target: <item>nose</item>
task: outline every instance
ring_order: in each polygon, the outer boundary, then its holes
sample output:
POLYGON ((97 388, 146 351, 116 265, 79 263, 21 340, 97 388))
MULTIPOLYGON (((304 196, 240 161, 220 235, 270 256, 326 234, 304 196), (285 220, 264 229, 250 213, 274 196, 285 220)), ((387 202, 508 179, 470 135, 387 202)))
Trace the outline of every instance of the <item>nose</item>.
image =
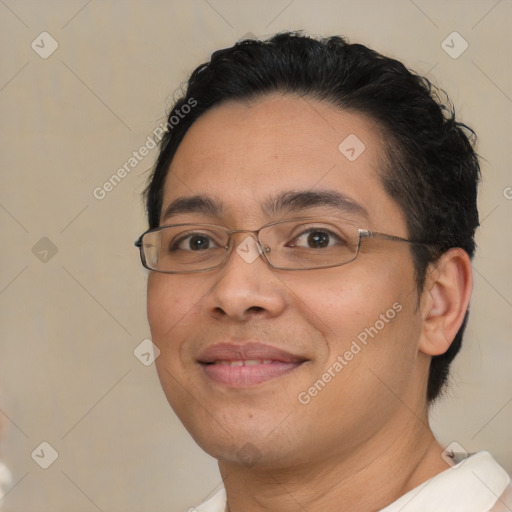
POLYGON ((254 235, 240 232, 233 239, 233 248, 220 276, 205 299, 204 303, 209 315, 217 319, 229 319, 241 322, 256 318, 271 318, 279 315, 285 308, 286 304, 284 287, 261 253, 266 249, 261 247, 254 235))

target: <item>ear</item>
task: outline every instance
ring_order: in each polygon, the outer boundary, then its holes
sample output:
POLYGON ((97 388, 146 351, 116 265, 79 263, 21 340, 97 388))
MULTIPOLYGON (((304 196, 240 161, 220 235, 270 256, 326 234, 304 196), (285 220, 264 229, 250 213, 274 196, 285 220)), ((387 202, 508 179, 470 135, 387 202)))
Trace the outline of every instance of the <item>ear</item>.
POLYGON ((420 302, 422 329, 419 347, 420 351, 431 356, 439 355, 445 353, 450 346, 464 319, 465 314, 468 307, 473 285, 473 280, 471 262, 467 253, 462 248, 452 248, 441 256, 439 260, 429 266, 420 302))

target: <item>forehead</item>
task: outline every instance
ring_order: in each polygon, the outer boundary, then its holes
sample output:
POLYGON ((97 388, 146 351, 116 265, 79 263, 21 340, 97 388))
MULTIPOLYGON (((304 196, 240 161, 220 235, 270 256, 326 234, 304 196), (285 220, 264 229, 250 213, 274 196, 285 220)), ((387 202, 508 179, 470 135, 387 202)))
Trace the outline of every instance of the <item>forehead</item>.
POLYGON ((369 223, 376 227, 389 224, 389 219, 401 222, 401 211, 385 191, 378 174, 385 164, 385 142, 376 123, 360 114, 344 111, 325 102, 296 96, 272 95, 250 102, 228 102, 207 111, 191 126, 180 145, 171 164, 165 184, 162 213, 176 199, 205 195, 218 204, 227 222, 258 223, 274 220, 268 206, 281 192, 338 192, 367 211, 369 223))

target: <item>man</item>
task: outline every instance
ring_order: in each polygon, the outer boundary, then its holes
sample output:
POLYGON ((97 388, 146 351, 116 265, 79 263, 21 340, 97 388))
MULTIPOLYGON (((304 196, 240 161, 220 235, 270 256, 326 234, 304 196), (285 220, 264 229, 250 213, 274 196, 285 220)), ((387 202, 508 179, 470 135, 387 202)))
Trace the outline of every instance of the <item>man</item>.
POLYGON ((428 406, 442 392, 451 362, 461 346, 472 285, 471 262, 478 217, 476 204, 479 164, 471 143, 472 131, 456 121, 450 107, 440 102, 428 81, 409 72, 401 63, 336 37, 318 41, 298 33, 283 33, 264 42, 248 40, 214 53, 210 61, 194 70, 183 97, 174 105, 146 196, 150 230, 138 239, 143 264, 151 270, 148 280, 148 316, 154 344, 158 347, 157 371, 169 403, 198 444, 218 461, 225 488, 195 510, 216 512, 297 511, 486 511, 510 506, 504 493, 511 480, 486 451, 459 462, 449 458, 428 427, 428 406))

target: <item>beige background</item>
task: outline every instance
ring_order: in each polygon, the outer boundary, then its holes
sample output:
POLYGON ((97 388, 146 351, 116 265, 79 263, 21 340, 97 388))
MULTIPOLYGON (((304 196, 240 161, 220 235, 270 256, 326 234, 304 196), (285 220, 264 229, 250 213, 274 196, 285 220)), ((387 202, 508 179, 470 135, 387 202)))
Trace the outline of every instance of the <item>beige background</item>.
POLYGON ((0 455, 13 474, 3 506, 8 512, 183 511, 202 500, 220 484, 215 462, 196 447, 165 402, 152 364, 146 368, 132 352, 149 334, 145 316, 145 275, 132 242, 146 226, 139 196, 157 151, 153 151, 101 201, 92 195, 137 150, 160 122, 174 90, 213 50, 230 45, 249 32, 262 37, 283 29, 304 29, 311 34, 341 34, 400 59, 447 90, 464 120, 479 132, 484 178, 480 199, 481 223, 471 321, 463 350, 453 371, 453 386, 446 399, 433 411, 433 427, 444 444, 456 441, 469 451, 487 449, 512 473, 512 385, 510 333, 512 329, 512 274, 510 270, 512 198, 511 145, 512 84, 510 64, 512 7, 511 0, 428 1, 424 0, 326 0, 311 2, 304 0, 76 1, 0 0, 0 35, 2 46, 0 81, 1 150, 0 213, 3 246, 0 264, 1 351, 0 356, 1 417, 5 430, 0 455), (58 452, 58 459, 46 470, 38 466, 30 454, 45 440, 58 452), (470 44, 456 60, 448 55, 440 43, 455 30, 470 44), (41 53, 52 48, 41 32, 47 31, 60 46, 45 60, 30 47, 34 39, 41 53), (58 250, 53 256, 49 243, 46 236, 58 250))

